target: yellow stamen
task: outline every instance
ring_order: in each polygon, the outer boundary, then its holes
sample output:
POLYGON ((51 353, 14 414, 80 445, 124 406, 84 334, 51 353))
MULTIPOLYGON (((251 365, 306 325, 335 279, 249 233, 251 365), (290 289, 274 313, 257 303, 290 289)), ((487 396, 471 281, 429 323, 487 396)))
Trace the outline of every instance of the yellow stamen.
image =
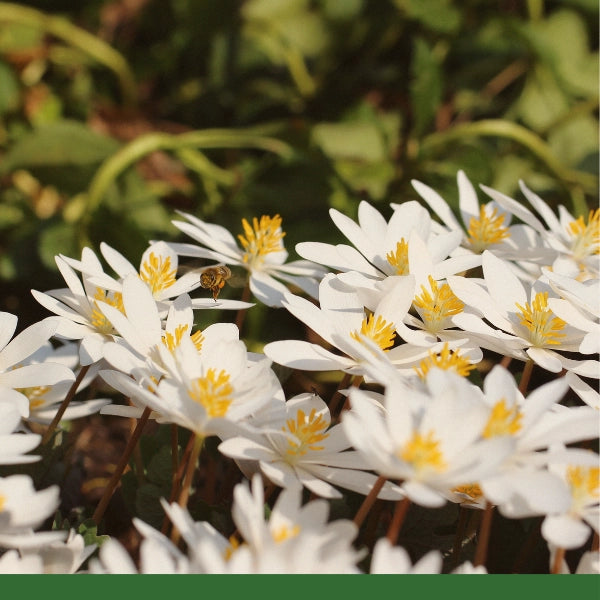
POLYGON ((203 406, 210 417, 224 417, 229 407, 233 400, 231 396, 234 390, 230 382, 230 376, 225 370, 221 370, 217 376, 214 368, 208 369, 205 377, 199 377, 193 380, 191 387, 188 391, 190 398, 203 406))
POLYGON ((422 294, 414 299, 414 305, 421 316, 429 331, 438 331, 446 326, 446 320, 451 317, 463 311, 464 307, 464 303, 453 293, 449 285, 445 283, 439 286, 437 281, 430 275, 428 279, 431 291, 427 290, 424 285, 421 286, 422 294))
POLYGON ((160 292, 174 284, 176 280, 176 269, 171 267, 171 257, 156 256, 152 251, 147 260, 142 265, 140 269, 140 278, 149 285, 153 295, 158 292, 160 292))
POLYGON ((386 258, 388 262, 395 270, 396 275, 409 275, 409 265, 408 244, 403 237, 397 244, 395 251, 387 252, 386 258))
POLYGON ((376 343, 381 349, 385 351, 389 349, 394 345, 395 329, 394 325, 388 322, 380 316, 374 317, 373 313, 362 321, 360 332, 356 331, 350 333, 351 337, 359 342, 362 336, 367 337, 376 343))
POLYGON ((418 368, 414 367, 417 374, 424 381, 431 368, 436 367, 443 370, 452 371, 463 377, 467 377, 471 370, 475 369, 475 365, 470 363, 467 358, 463 357, 459 350, 455 351, 450 350, 448 343, 446 341, 439 355, 430 350, 428 357, 421 362, 418 368))
POLYGON ((299 409, 296 414, 296 419, 288 419, 285 426, 282 427, 282 431, 292 433, 298 440, 298 442, 288 438, 288 446, 287 453, 290 457, 303 456, 310 450, 315 451, 323 450, 323 446, 317 444, 327 438, 329 434, 325 432, 328 426, 328 424, 322 414, 317 415, 314 407, 307 417, 303 410, 299 409))
POLYGON ((300 529, 299 525, 294 525, 293 527, 281 526, 276 530, 272 532, 272 538, 276 543, 280 543, 286 540, 296 537, 300 533, 300 529))
POLYGON ((474 252, 481 252, 490 246, 499 243, 510 236, 508 228, 504 226, 504 217, 499 215, 496 206, 490 212, 486 210, 486 206, 482 205, 480 207, 479 220, 475 217, 470 218, 468 229, 468 242, 474 252))
POLYGON ((44 397, 51 388, 50 386, 34 386, 36 387, 21 388, 17 390, 28 398, 30 410, 34 410, 44 405, 45 403, 44 397))
POLYGON ((555 316, 547 306, 548 292, 538 292, 535 297, 532 303, 527 303, 524 307, 518 303, 515 304, 520 311, 519 316, 520 322, 529 332, 529 340, 533 346, 539 347, 543 347, 551 345, 560 345, 560 339, 567 335, 560 331, 567 325, 563 320, 555 316))
POLYGON ((243 258, 243 262, 253 266, 262 261, 265 255, 283 250, 282 238, 286 235, 281 229, 282 220, 278 214, 273 217, 262 215, 260 221, 255 217, 253 218, 252 225, 244 218, 242 224, 245 233, 237 236, 245 252, 243 258))
POLYGON ((399 456, 401 459, 411 464, 416 472, 431 471, 435 471, 440 472, 444 471, 447 467, 442 454, 439 441, 435 439, 433 430, 424 435, 415 430, 411 439, 400 451, 399 456))
POLYGON ((4 506, 6 502, 6 498, 4 495, 0 494, 0 512, 2 512, 4 508, 4 506))
POLYGON ((577 512, 589 505, 596 504, 600 501, 600 468, 595 467, 571 466, 567 468, 566 476, 567 482, 571 489, 571 493, 573 500, 572 511, 577 512))
POLYGON ((511 408, 507 407, 505 398, 503 398, 493 406, 491 414, 485 427, 482 434, 484 438, 489 438, 498 436, 513 435, 517 434, 522 429, 522 414, 516 405, 511 408))
POLYGON ((225 561, 229 561, 235 552, 241 545, 240 543, 234 535, 229 537, 229 545, 224 552, 223 557, 225 561))
POLYGON ((571 251, 576 260, 582 260, 589 256, 600 253, 600 209, 590 211, 588 218, 588 222, 587 226, 582 216, 568 224, 568 232, 572 237, 571 251))
POLYGON ((162 337, 162 341, 166 348, 172 352, 173 352, 180 343, 182 339, 184 334, 188 330, 188 325, 178 325, 174 333, 169 332, 165 332, 162 337))
POLYGON ((482 491, 478 484, 470 484, 462 485, 455 487, 453 491, 457 493, 463 494, 469 497, 469 502, 475 502, 484 496, 482 491))
POLYGON ((197 331, 191 335, 191 339, 195 346, 199 353, 200 351, 201 353, 203 343, 205 338, 200 330, 197 331))
POLYGON ((111 322, 107 319, 98 306, 97 301, 102 301, 118 309, 121 313, 125 313, 122 296, 122 294, 118 292, 106 292, 97 287, 94 297, 94 301, 95 308, 92 309, 91 322, 92 326, 100 333, 105 334, 110 334, 114 332, 114 329, 111 322))

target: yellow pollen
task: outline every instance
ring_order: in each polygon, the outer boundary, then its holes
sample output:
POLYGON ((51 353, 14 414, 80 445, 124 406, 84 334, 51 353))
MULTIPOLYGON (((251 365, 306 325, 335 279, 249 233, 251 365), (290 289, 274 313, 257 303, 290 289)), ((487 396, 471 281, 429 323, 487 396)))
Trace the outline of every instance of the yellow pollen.
POLYGON ((171 266, 171 257, 156 256, 152 251, 147 260, 142 265, 140 269, 140 278, 149 285, 153 295, 158 292, 160 292, 174 284, 176 280, 176 269, 171 266))
POLYGON ((430 331, 438 331, 444 328, 446 320, 452 316, 462 312, 464 308, 464 304, 452 291, 449 285, 445 283, 439 286, 437 281, 430 275, 428 279, 431 291, 427 290, 424 285, 421 286, 422 294, 414 299, 414 305, 426 325, 430 331))
POLYGON ((233 387, 230 382, 230 376, 225 370, 221 370, 217 376, 215 368, 208 369, 205 377, 198 377, 192 381, 191 387, 188 391, 190 398, 203 406, 210 417, 224 417, 229 407, 233 400, 231 396, 233 392, 233 387))
POLYGON ((114 329, 111 322, 107 319, 98 306, 97 301, 102 301, 114 307, 124 314, 125 311, 123 303, 122 294, 118 292, 106 292, 99 288, 96 288, 94 299, 95 308, 92 309, 91 322, 92 326, 100 333, 105 334, 110 334, 114 332, 114 329))
POLYGON ((481 489, 478 484, 467 484, 455 487, 453 491, 468 496, 471 502, 475 502, 483 496, 483 493, 481 489))
POLYGON ((195 346, 199 353, 200 351, 201 353, 203 343, 204 341, 204 337, 201 331, 199 330, 197 331, 191 335, 191 339, 195 346))
POLYGON ((444 461, 442 453, 439 446, 439 441, 435 439, 434 432, 431 431, 424 435, 415 430, 411 439, 400 451, 399 456, 401 459, 411 464, 416 472, 431 471, 443 472, 448 467, 444 461))
POLYGON ((288 438, 288 445, 287 454, 291 456, 304 456, 309 450, 314 451, 319 451, 324 449, 323 445, 316 445, 330 435, 324 431, 329 427, 322 414, 316 415, 316 410, 314 407, 308 416, 308 418, 303 410, 299 409, 296 414, 296 419, 288 419, 285 426, 282 427, 282 431, 292 433, 298 440, 298 442, 288 438))
POLYGON ((600 468, 594 467, 571 466, 567 468, 566 477, 568 483, 571 489, 571 494, 575 505, 572 507, 575 511, 591 504, 597 504, 600 500, 600 468))
POLYGON ((395 329, 394 325, 388 322, 380 316, 376 317, 372 314, 365 318, 362 322, 360 331, 355 331, 350 333, 351 337, 359 342, 362 336, 367 337, 376 343, 381 349, 385 351, 389 349, 394 345, 395 329))
POLYGON ((527 303, 524 307, 518 303, 515 304, 520 311, 519 316, 520 322, 529 332, 529 340, 533 346, 539 347, 543 347, 551 345, 560 345, 560 339, 567 335, 560 331, 567 325, 563 320, 555 316, 547 306, 548 292, 538 292, 535 297, 532 303, 527 303))
POLYGON ((4 495, 0 494, 0 512, 2 512, 4 508, 4 506, 6 502, 6 498, 4 495))
POLYGON ((300 529, 299 525, 294 525, 293 527, 283 526, 272 532, 272 538, 276 543, 280 543, 286 540, 296 537, 300 533, 300 529))
POLYGON ((282 238, 286 235, 281 229, 282 218, 278 214, 273 217, 262 215, 260 221, 255 217, 253 218, 252 225, 244 218, 242 224, 245 233, 237 236, 245 252, 243 258, 243 262, 251 266, 262 261, 265 255, 283 250, 282 238))
POLYGON ((166 348, 172 352, 178 347, 182 339, 184 334, 188 330, 188 325, 179 325, 175 330, 174 334, 170 332, 165 332, 162 337, 162 341, 166 348))
POLYGON ((28 397, 30 410, 34 410, 44 405, 45 403, 43 396, 45 396, 50 389, 50 386, 37 386, 35 387, 23 388, 16 390, 28 397))
POLYGON ((491 414, 485 427, 482 434, 486 438, 490 438, 498 436, 513 435, 517 434, 521 430, 522 426, 521 420, 523 416, 516 405, 511 408, 507 407, 505 398, 503 398, 493 406, 491 414))
POLYGON ((414 367, 415 370, 420 379, 425 380, 427 375, 431 368, 436 367, 448 371, 453 371, 463 377, 467 377, 471 370, 475 369, 475 365, 470 363, 467 358, 463 357, 459 350, 455 351, 450 350, 448 343, 446 341, 439 355, 430 350, 428 357, 422 360, 418 368, 414 367))
POLYGON ((583 215, 569 224, 567 228, 568 234, 572 237, 571 250, 576 260, 582 260, 589 256, 593 255, 600 254, 600 209, 591 210, 588 216, 588 223, 586 226, 583 215))
POLYGON ((229 537, 229 545, 224 552, 223 557, 225 561, 229 561, 235 552, 241 545, 240 543, 234 535, 229 537))
POLYGON ((409 275, 409 265, 408 244, 403 237, 399 242, 397 242, 395 251, 387 252, 386 258, 388 262, 394 269, 396 275, 409 275))
POLYGON ((510 236, 508 228, 504 226, 504 217, 499 215, 496 206, 492 210, 490 215, 483 204, 480 208, 479 220, 475 217, 470 218, 468 229, 468 241, 474 252, 481 252, 491 245, 499 243, 510 236))

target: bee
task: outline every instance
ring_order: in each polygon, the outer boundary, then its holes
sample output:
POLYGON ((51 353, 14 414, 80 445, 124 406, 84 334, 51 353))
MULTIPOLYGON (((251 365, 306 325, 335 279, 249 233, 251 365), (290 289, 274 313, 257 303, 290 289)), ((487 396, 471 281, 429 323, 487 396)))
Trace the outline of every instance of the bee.
POLYGON ((200 285, 202 288, 211 290, 214 299, 216 302, 222 288, 223 288, 226 282, 230 279, 232 274, 230 269, 225 265, 216 265, 218 266, 208 267, 202 270, 200 274, 200 285))

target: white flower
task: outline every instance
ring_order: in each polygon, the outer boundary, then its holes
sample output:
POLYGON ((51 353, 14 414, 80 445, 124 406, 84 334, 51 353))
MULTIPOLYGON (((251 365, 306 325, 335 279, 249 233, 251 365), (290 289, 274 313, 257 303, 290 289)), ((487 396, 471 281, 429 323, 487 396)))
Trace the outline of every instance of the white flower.
MULTIPOLYGON (((29 414, 26 420, 30 422, 49 424, 55 416, 60 404, 65 398, 74 381, 76 374, 71 371, 78 365, 78 352, 76 344, 64 344, 55 348, 48 342, 21 363, 25 365, 34 364, 61 364, 68 369, 69 377, 50 385, 29 386, 18 390, 29 399, 29 414)), ((62 419, 67 421, 88 416, 97 412, 111 400, 97 398, 92 400, 82 401, 71 401, 64 412, 62 419)), ((97 375, 99 364, 97 363, 88 370, 77 388, 76 392, 79 392, 91 384, 97 375)))
POLYGON ((562 480, 568 491, 569 501, 566 506, 561 506, 562 510, 554 510, 552 514, 548 514, 542 524, 542 536, 550 543, 562 548, 569 549, 581 547, 586 541, 590 534, 590 528, 597 534, 600 530, 600 460, 597 454, 590 452, 585 461, 571 463, 566 461, 553 461, 548 468, 562 480))
POLYGON ((437 280, 452 274, 466 270, 480 264, 479 257, 466 255, 447 258, 460 245, 461 232, 448 232, 432 220, 427 210, 415 201, 391 205, 395 210, 389 222, 369 203, 362 201, 358 209, 358 224, 335 209, 330 209, 330 215, 335 224, 350 242, 352 246, 345 244, 334 245, 316 242, 303 242, 296 245, 297 253, 304 257, 344 273, 342 280, 354 286, 376 289, 375 283, 391 276, 414 275, 417 287, 426 282, 430 274, 437 280))
POLYGON ((282 240, 285 235, 281 228, 281 219, 279 215, 271 217, 263 215, 260 219, 254 218, 250 224, 246 219, 242 219, 243 233, 238 236, 240 247, 231 233, 222 226, 207 223, 187 213, 180 213, 187 221, 173 221, 174 225, 202 245, 172 243, 168 245, 179 255, 211 259, 224 264, 242 267, 249 272, 249 285, 251 291, 257 299, 269 306, 278 306, 288 288, 281 281, 298 287, 311 296, 316 295, 317 284, 325 272, 321 267, 305 260, 286 262, 288 255, 282 240))
POLYGON ((351 546, 358 530, 352 521, 340 520, 328 523, 329 504, 322 500, 315 500, 301 506, 301 487, 282 490, 266 522, 264 515, 264 499, 261 476, 254 475, 251 491, 246 482, 237 485, 234 491, 234 501, 232 516, 244 543, 231 544, 208 523, 194 523, 187 512, 176 504, 169 505, 163 501, 163 507, 187 543, 190 554, 203 573, 357 573, 356 563, 363 556, 351 546))
POLYGON ((101 371, 100 375, 112 386, 156 412, 162 422, 175 423, 192 431, 202 437, 209 435, 226 435, 232 428, 234 423, 239 423, 264 407, 278 396, 281 388, 277 379, 270 367, 271 363, 265 358, 258 360, 248 354, 244 343, 237 339, 205 338, 200 354, 191 337, 183 337, 173 352, 161 343, 157 348, 163 364, 168 366, 168 374, 149 389, 147 383, 138 382, 125 374, 114 371, 101 371))
POLYGON ((0 390, 0 464, 23 464, 37 461, 41 457, 24 454, 38 446, 41 440, 41 435, 30 433, 15 433, 21 422, 22 414, 18 407, 18 403, 22 401, 22 395, 10 390, 0 390), (15 395, 16 399, 10 400, 6 398, 8 392, 15 395))
MULTIPOLYGON (((20 546, 20 534, 28 534, 30 529, 34 529, 40 526, 56 509, 59 503, 59 486, 52 486, 40 491, 35 490, 32 479, 28 475, 18 474, 0 478, 0 546, 15 547, 20 546)), ((50 532, 62 534, 58 537, 64 537, 65 532, 50 532)))
POLYGON ((466 328, 491 339, 495 337, 495 344, 504 346, 504 354, 526 361, 530 359, 543 368, 552 372, 559 372, 564 368, 586 376, 595 376, 598 371, 594 361, 575 361, 561 355, 558 351, 577 351, 585 334, 554 315, 548 306, 548 297, 555 294, 543 279, 538 279, 531 285, 527 284, 528 290, 507 265, 487 250, 482 254, 485 288, 475 280, 459 277, 449 277, 448 282, 454 293, 466 304, 478 311, 480 317, 464 313, 456 316, 455 322, 460 325, 464 323, 466 328), (499 329, 495 330, 484 322, 483 318, 499 329))
POLYGON ((413 565, 409 556, 404 548, 397 546, 392 546, 387 538, 380 538, 374 546, 370 569, 370 574, 440 574, 442 567, 442 556, 440 552, 435 550, 429 552, 413 565))
POLYGON ((558 205, 558 218, 550 206, 520 181, 520 189, 545 223, 539 220, 536 215, 521 203, 484 185, 482 189, 501 206, 539 233, 546 243, 555 253, 556 257, 552 263, 544 262, 538 266, 551 266, 553 271, 576 278, 581 281, 591 278, 598 278, 600 271, 600 209, 590 211, 587 224, 582 216, 575 219, 563 205, 558 205))
MULTIPOLYGON (((53 363, 24 365, 24 361, 41 348, 56 331, 60 321, 52 316, 28 327, 11 340, 17 324, 17 317, 9 313, 0 312, 0 389, 17 390, 24 388, 39 386, 53 385, 61 381, 74 381, 73 372, 65 366, 53 363)), ((29 414, 29 402, 26 396, 19 394, 18 406, 22 416, 26 418, 29 414)), ((4 399, 17 399, 16 394, 5 394, 4 399)))
POLYGON ((99 287, 91 281, 95 274, 102 273, 102 267, 100 261, 91 249, 86 247, 82 250, 81 265, 81 281, 73 269, 63 257, 55 256, 55 261, 68 287, 49 291, 44 293, 32 289, 33 296, 43 306, 63 318, 56 333, 57 337, 76 340, 80 340, 79 350, 80 362, 82 366, 93 364, 102 358, 102 347, 104 343, 111 340, 115 332, 113 326, 99 309, 97 301, 113 304, 118 309, 122 309, 122 297, 120 292, 112 291, 99 287))
MULTIPOLYGON (((522 266, 525 260, 530 262, 553 258, 553 252, 542 244, 534 229, 524 224, 511 224, 511 213, 497 210, 501 208, 494 202, 479 204, 476 191, 464 172, 460 170, 457 174, 457 181, 459 193, 459 211, 462 225, 456 218, 448 203, 435 191, 421 182, 413 180, 412 184, 415 189, 450 231, 460 231, 462 235, 462 247, 471 252, 478 254, 488 249, 501 259, 516 261, 522 266)), ((521 268, 515 272, 528 279, 532 274, 521 268)))
POLYGON ((394 348, 396 326, 406 314, 412 300, 413 279, 406 278, 385 294, 373 313, 368 314, 358 294, 340 281, 338 276, 329 273, 323 279, 319 287, 320 308, 307 300, 291 294, 286 295, 283 306, 327 342, 342 353, 334 353, 319 345, 301 340, 285 340, 265 344, 264 353, 275 362, 289 367, 310 370, 340 370, 356 375, 363 375, 364 338, 371 340, 381 349, 388 352, 389 358, 394 362, 413 364, 427 355, 427 349, 405 345, 394 348))
MULTIPOLYGON (((238 459, 257 460, 263 474, 276 485, 286 488, 304 486, 317 495, 328 498, 342 497, 334 485, 367 495, 377 478, 365 472, 369 467, 358 453, 348 449, 350 445, 340 424, 331 427, 329 408, 322 399, 312 393, 303 393, 285 402, 285 413, 281 415, 279 423, 271 423, 271 427, 260 434, 234 437, 220 444, 219 451, 228 456, 238 459)), ((388 484, 377 497, 385 499, 398 499, 402 497, 401 491, 388 484)))
POLYGON ((480 390, 461 377, 448 371, 433 369, 426 379, 427 394, 422 393, 403 385, 399 379, 395 385, 386 387, 383 411, 361 390, 354 388, 349 391, 351 410, 343 413, 342 424, 354 447, 361 452, 374 470, 387 478, 403 480, 402 487, 409 498, 418 504, 434 507, 443 505, 448 491, 466 482, 476 481, 485 476, 495 473, 497 466, 511 449, 512 443, 508 438, 482 439, 481 432, 490 412, 482 401, 480 390))

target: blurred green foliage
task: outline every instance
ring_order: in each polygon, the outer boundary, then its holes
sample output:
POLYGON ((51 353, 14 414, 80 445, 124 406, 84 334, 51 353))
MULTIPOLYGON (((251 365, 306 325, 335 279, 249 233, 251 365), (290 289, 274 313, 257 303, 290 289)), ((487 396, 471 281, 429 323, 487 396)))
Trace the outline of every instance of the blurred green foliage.
POLYGON ((54 254, 79 255, 82 246, 108 242, 136 264, 150 239, 175 239, 178 231, 169 223, 178 208, 240 231, 240 218, 281 213, 289 252, 302 240, 335 241, 340 239, 326 212, 333 206, 354 216, 359 200, 367 199, 389 214, 389 203, 415 198, 410 179, 419 179, 456 201, 456 170, 463 169, 475 184, 484 183, 516 197, 520 177, 549 202, 562 203, 578 214, 597 202, 598 157, 598 3, 592 0, 244 0, 93 0, 83 3, 34 0, 17 4, 0 2, 0 307, 20 315, 20 326, 40 318, 28 290, 63 287, 54 265, 54 254))

